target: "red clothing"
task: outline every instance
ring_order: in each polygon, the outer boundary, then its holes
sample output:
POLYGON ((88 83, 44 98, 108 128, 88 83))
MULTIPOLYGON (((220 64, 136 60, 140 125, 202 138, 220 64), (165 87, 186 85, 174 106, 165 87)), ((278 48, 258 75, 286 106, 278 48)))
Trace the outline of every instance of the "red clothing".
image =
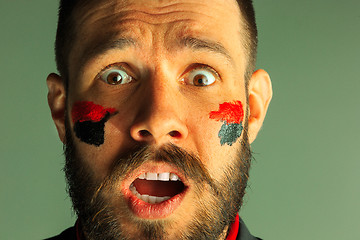
POLYGON ((230 230, 226 239, 227 240, 236 240, 238 234, 239 228, 239 216, 237 213, 235 220, 235 222, 231 225, 230 230))
MULTIPOLYGON (((246 227, 244 223, 239 217, 239 215, 237 215, 235 221, 231 226, 227 237, 226 240, 262 240, 259 238, 257 238, 251 235, 246 227)), ((49 240, 81 240, 81 233, 80 228, 78 220, 74 226, 64 231, 59 235, 51 238, 46 239, 49 240)))

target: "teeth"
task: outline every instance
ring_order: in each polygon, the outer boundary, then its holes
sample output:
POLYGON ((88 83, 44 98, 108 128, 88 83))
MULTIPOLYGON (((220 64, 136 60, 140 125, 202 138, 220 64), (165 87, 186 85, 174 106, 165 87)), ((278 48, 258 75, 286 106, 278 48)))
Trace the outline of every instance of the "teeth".
POLYGON ((149 199, 148 200, 150 204, 155 204, 156 202, 156 197, 154 196, 149 196, 149 199))
POLYGON ((165 197, 156 197, 156 203, 159 203, 167 200, 171 198, 167 196, 165 197))
POLYGON ((157 180, 157 173, 146 173, 146 180, 157 180))
POLYGON ((141 199, 146 202, 150 203, 149 200, 149 195, 141 195, 141 199))
POLYGON ((160 203, 167 200, 171 198, 172 197, 167 196, 163 197, 152 196, 146 195, 147 194, 142 195, 139 193, 137 191, 134 185, 132 184, 131 183, 130 189, 133 194, 137 196, 137 198, 138 198, 148 203, 153 204, 160 203))
POLYGON ((147 172, 149 173, 144 173, 142 174, 137 178, 142 179, 143 179, 155 181, 157 180, 162 181, 178 181, 180 180, 178 176, 174 173, 164 172, 166 173, 155 173, 147 172))
POLYGON ((163 181, 169 181, 169 179, 170 173, 159 173, 158 176, 158 180, 163 181))
POLYGON ((173 181, 178 181, 179 179, 179 178, 176 174, 172 173, 170 173, 170 180, 173 181))
POLYGON ((130 186, 130 190, 134 193, 134 192, 138 192, 137 191, 134 185, 132 183, 130 186))

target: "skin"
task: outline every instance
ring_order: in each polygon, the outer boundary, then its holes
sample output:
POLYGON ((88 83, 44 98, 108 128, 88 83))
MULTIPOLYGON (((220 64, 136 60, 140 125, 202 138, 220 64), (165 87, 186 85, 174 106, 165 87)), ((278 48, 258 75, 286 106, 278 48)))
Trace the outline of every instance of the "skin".
MULTIPOLYGON (((130 0, 125 2, 113 0, 102 1, 100 6, 93 5, 91 9, 77 11, 77 35, 69 59, 69 88, 66 94, 61 76, 53 73, 48 76, 47 81, 49 90, 48 100, 52 115, 61 140, 65 145, 65 109, 71 110, 74 103, 78 101, 91 101, 100 105, 115 108, 119 113, 110 118, 105 125, 105 143, 98 147, 82 142, 72 132, 76 147, 97 180, 101 180, 110 172, 110 167, 117 157, 138 143, 147 144, 157 147, 167 143, 172 143, 198 155, 214 179, 221 179, 224 175, 223 170, 234 157, 239 146, 239 140, 231 146, 221 146, 218 136, 222 123, 209 118, 209 113, 218 109, 220 103, 238 100, 248 107, 249 140, 252 144, 261 128, 272 95, 271 82, 268 74, 263 70, 258 70, 253 74, 249 84, 249 99, 246 98, 244 74, 247 63, 246 52, 242 45, 244 32, 240 21, 241 17, 236 2, 231 0, 184 0, 164 1, 130 0), (134 80, 126 84, 118 85, 109 85, 96 76, 107 66, 118 62, 134 80), (216 81, 208 86, 199 87, 183 81, 195 67, 207 65, 217 72, 216 81), (180 39, 185 39, 191 37, 218 44, 211 49, 190 47, 181 43, 180 39), (128 39, 125 47, 102 50, 107 43, 118 39, 128 39)), ((184 228, 194 212, 194 195, 190 190, 179 208, 168 218, 177 223, 168 232, 169 236, 179 229, 184 228)), ((205 190, 202 197, 208 197, 205 190)), ((129 230, 137 226, 128 226, 129 230)), ((73 129, 72 121, 69 126, 73 129)))

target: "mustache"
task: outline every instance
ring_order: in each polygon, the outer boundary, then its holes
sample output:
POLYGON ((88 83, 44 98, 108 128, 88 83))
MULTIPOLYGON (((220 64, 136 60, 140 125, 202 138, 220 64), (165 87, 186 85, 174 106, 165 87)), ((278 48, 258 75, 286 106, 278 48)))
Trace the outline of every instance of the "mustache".
POLYGON ((182 148, 170 143, 169 143, 158 148, 151 146, 139 146, 129 151, 113 162, 108 178, 111 182, 122 180, 126 176, 147 162, 166 163, 182 171, 186 178, 191 179, 199 183, 208 183, 213 189, 214 185, 214 181, 206 168, 198 156, 185 150, 182 148))
POLYGON ((75 192, 79 193, 83 196, 92 199, 96 196, 90 194, 92 193, 96 195, 103 187, 107 186, 111 188, 117 182, 121 181, 128 175, 144 164, 151 161, 161 163, 166 163, 180 170, 186 178, 192 180, 200 185, 207 184, 214 193, 221 196, 222 194, 218 186, 218 182, 211 177, 206 167, 199 158, 199 156, 171 143, 165 144, 159 147, 155 147, 151 145, 136 145, 129 149, 125 152, 115 158, 108 173, 103 180, 95 180, 94 171, 87 171, 88 165, 80 155, 80 152, 76 150, 72 136, 69 122, 65 120, 66 138, 66 144, 63 145, 63 149, 66 160, 64 170, 67 180, 67 185, 68 191, 73 200, 74 207, 76 210, 79 203, 81 206, 81 200, 77 198, 75 192), (84 187, 78 189, 79 184, 84 187))

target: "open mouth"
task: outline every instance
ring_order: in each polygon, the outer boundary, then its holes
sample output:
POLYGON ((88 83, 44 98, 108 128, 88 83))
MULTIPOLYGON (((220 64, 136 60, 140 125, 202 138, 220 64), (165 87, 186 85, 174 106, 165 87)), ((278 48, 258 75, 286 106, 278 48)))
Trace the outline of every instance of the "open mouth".
POLYGON ((150 162, 144 164, 130 175, 126 177, 126 179, 122 185, 122 191, 124 198, 125 198, 130 209, 137 217, 144 219, 156 219, 165 218, 172 214, 181 206, 183 201, 191 190, 191 185, 188 179, 184 176, 182 172, 170 165, 165 163, 158 163, 150 162))
POLYGON ((186 188, 185 184, 180 180, 179 176, 174 173, 167 172, 157 173, 151 172, 147 172, 142 174, 131 183, 130 187, 130 191, 139 199, 147 203, 152 204, 158 204, 170 199, 183 192, 186 188))

